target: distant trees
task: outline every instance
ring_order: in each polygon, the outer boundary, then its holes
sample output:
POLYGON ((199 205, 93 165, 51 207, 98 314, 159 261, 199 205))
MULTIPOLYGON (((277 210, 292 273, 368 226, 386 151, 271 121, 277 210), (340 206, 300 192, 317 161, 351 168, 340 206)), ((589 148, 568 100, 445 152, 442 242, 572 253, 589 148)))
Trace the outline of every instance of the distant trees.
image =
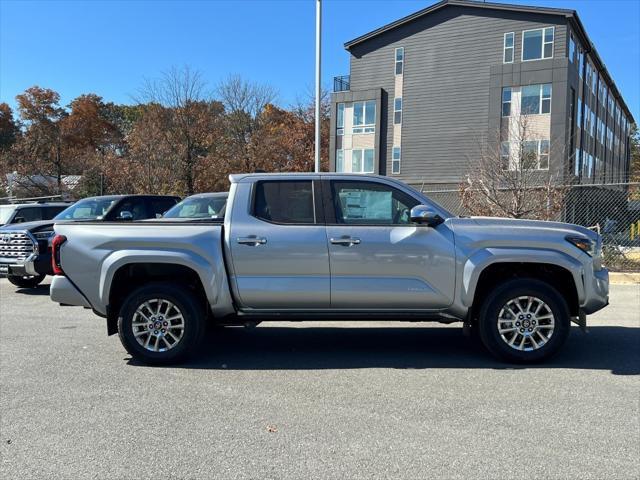
MULTIPOLYGON (((309 171, 313 170, 314 138, 313 101, 287 109, 275 105, 277 94, 271 87, 247 81, 238 76, 230 76, 210 91, 200 72, 185 68, 168 70, 157 79, 145 82, 139 92, 136 106, 105 103, 101 97, 91 93, 79 96, 66 107, 61 107, 59 94, 49 89, 33 86, 17 97, 17 119, 7 104, 0 104, 0 173, 4 179, 7 173, 17 172, 20 186, 18 194, 31 196, 63 193, 65 175, 82 175, 82 181, 73 195, 117 193, 170 193, 186 195, 202 191, 216 191, 228 188, 228 175, 235 172, 270 171, 309 171), (54 181, 40 182, 43 176, 54 181)), ((329 104, 323 98, 323 164, 328 167, 329 104)))

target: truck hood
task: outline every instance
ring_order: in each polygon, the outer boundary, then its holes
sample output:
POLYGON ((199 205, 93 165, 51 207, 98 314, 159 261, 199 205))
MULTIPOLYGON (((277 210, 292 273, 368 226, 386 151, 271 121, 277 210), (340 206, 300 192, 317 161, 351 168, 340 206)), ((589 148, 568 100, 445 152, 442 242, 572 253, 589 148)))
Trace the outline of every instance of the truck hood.
POLYGON ((28 231, 32 233, 44 230, 53 230, 54 220, 42 220, 40 221, 36 221, 19 223, 7 224, 1 227, 0 231, 16 231, 14 230, 28 231))
POLYGON ((450 218, 446 223, 450 225, 454 232, 456 240, 456 246, 468 252, 482 248, 519 248, 550 249, 564 252, 576 258, 584 254, 566 240, 566 236, 583 236, 595 242, 599 241, 599 235, 595 232, 579 225, 557 222, 504 218, 484 217, 450 218))

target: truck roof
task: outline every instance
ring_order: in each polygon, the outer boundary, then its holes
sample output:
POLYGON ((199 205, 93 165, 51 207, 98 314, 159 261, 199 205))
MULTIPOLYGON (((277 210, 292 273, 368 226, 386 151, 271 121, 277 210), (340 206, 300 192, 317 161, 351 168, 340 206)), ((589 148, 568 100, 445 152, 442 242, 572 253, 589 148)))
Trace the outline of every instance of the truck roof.
POLYGON ((228 176, 231 183, 239 183, 243 180, 247 179, 258 178, 298 177, 315 177, 330 176, 333 178, 337 177, 354 178, 383 178, 387 180, 395 180, 385 176, 374 174, 348 173, 324 172, 288 172, 268 173, 254 173, 232 174, 228 176))

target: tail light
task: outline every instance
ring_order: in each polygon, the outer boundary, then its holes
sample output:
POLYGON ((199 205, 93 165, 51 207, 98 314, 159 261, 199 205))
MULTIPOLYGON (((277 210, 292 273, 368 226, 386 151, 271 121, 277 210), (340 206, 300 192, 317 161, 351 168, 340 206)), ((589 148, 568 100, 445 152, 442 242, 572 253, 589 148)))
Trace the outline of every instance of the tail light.
POLYGON ((67 238, 62 235, 55 235, 52 241, 51 246, 51 260, 52 268, 54 275, 64 275, 64 272, 61 266, 60 261, 60 248, 62 244, 66 242, 67 238))

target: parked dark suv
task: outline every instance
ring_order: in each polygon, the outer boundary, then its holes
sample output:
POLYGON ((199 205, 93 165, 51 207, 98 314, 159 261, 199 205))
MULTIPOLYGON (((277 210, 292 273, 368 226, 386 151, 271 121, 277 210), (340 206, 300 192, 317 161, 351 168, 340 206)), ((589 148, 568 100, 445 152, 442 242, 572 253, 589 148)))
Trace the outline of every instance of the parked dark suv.
POLYGON ((12 224, 44 220, 50 220, 70 205, 70 202, 40 202, 36 203, 13 204, 5 205, 0 205, 0 226, 12 224))
POLYGON ((77 202, 61 211, 52 219, 6 225, 0 229, 0 273, 6 274, 9 281, 18 287, 33 288, 43 281, 46 275, 52 274, 51 264, 50 241, 53 234, 53 224, 58 221, 124 221, 141 220, 158 217, 180 201, 180 197, 170 196, 138 195, 112 195, 86 198, 77 202))

